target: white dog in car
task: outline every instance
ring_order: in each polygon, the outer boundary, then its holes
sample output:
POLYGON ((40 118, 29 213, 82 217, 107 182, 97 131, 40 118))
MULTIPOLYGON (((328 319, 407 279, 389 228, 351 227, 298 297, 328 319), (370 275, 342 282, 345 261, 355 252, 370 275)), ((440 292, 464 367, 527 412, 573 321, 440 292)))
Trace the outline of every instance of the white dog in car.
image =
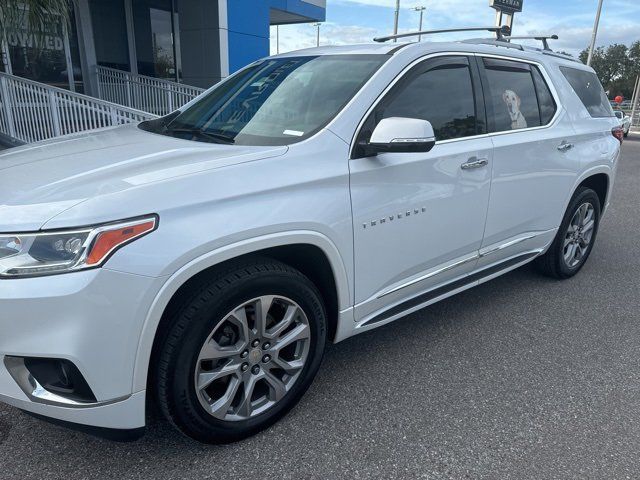
POLYGON ((527 128, 527 122, 520 110, 521 103, 521 99, 514 91, 510 90, 505 90, 503 94, 503 99, 507 106, 511 120, 511 129, 518 129, 527 128))

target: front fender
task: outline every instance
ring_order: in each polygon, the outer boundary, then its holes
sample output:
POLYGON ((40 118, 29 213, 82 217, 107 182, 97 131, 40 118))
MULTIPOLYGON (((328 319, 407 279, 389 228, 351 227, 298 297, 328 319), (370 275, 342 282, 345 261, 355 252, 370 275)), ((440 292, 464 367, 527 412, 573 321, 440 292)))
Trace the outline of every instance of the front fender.
POLYGON ((209 268, 229 260, 264 249, 295 244, 309 244, 320 248, 328 258, 334 275, 338 297, 339 311, 347 310, 351 305, 351 299, 348 276, 341 256, 338 249, 329 238, 318 232, 302 230, 270 234, 241 241, 222 247, 201 256, 191 261, 176 271, 173 275, 169 276, 152 303, 141 331, 136 357, 132 391, 137 392, 146 388, 149 365, 155 336, 163 314, 172 297, 183 284, 195 275, 209 268))

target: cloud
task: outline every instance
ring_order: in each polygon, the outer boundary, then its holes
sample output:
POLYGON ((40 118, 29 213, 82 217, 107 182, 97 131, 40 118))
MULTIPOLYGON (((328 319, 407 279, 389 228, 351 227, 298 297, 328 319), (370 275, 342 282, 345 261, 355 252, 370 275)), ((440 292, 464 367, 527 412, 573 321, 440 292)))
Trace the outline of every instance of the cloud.
MULTIPOLYGON (((371 27, 352 25, 339 25, 334 23, 326 22, 321 25, 320 30, 320 45, 336 45, 353 44, 370 42, 377 33, 376 29, 371 27)), ((298 25, 289 25, 279 27, 280 53, 316 46, 316 27, 311 24, 300 24, 298 25)), ((276 45, 276 27, 271 27, 271 53, 275 54, 277 50, 276 45)))

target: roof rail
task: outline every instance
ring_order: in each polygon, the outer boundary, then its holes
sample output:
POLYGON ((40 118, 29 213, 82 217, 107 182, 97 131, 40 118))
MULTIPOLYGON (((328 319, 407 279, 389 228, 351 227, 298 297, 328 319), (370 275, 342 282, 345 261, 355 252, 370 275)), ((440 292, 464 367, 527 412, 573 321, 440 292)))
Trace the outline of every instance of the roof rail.
POLYGON ((558 40, 559 36, 554 34, 549 36, 511 36, 505 35, 506 40, 510 41, 513 40, 537 40, 542 42, 544 51, 551 51, 553 50, 549 47, 548 40, 558 40))
POLYGON ((543 49, 542 53, 546 55, 578 63, 583 64, 583 62, 579 59, 572 56, 571 55, 558 52, 550 51, 544 51, 543 49))
POLYGON ((477 38, 475 39, 470 39, 464 40, 460 43, 475 44, 488 45, 501 47, 515 49, 520 50, 524 50, 523 46, 519 44, 514 44, 510 43, 505 40, 500 40, 485 38, 477 38))
POLYGON ((496 26, 486 27, 473 27, 459 28, 435 30, 429 30, 398 34, 374 38, 373 40, 377 42, 384 42, 395 39, 416 36, 443 33, 459 32, 482 31, 487 31, 495 33, 497 40, 501 40, 511 34, 511 28, 505 25, 500 27, 496 26))

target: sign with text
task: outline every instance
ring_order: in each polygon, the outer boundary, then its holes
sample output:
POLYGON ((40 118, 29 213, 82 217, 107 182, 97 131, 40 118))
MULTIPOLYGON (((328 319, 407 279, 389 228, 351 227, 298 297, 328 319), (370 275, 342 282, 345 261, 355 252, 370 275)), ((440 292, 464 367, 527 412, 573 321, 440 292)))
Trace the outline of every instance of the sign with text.
POLYGON ((523 7, 523 0, 490 0, 490 6, 495 9, 498 10, 510 13, 521 12, 523 7))

